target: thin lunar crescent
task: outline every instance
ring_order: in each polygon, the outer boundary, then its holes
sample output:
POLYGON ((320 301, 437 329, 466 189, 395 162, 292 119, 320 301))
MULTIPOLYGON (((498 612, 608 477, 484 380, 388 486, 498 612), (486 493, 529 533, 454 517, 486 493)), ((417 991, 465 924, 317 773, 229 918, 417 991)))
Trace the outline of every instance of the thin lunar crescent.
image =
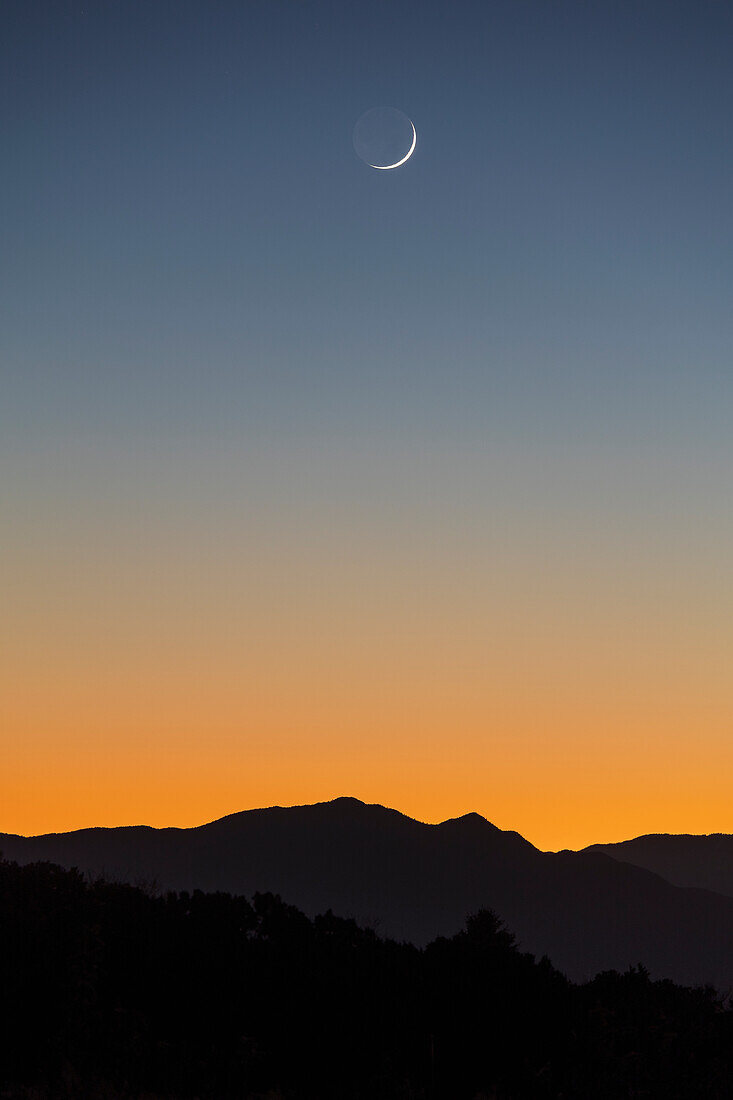
POLYGON ((413 139, 410 148, 405 156, 395 163, 388 165, 382 165, 370 164, 371 167, 380 170, 390 170, 398 167, 405 163, 412 155, 416 146, 416 130, 414 124, 410 119, 410 124, 413 130, 413 139))

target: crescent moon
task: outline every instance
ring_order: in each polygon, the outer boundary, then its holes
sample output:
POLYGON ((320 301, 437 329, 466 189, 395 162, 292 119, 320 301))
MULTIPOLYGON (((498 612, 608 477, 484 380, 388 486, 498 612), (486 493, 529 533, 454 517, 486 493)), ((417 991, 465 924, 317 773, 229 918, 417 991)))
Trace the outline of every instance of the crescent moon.
POLYGON ((416 130, 413 122, 409 120, 413 130, 413 137, 411 146, 407 153, 403 158, 392 164, 384 166, 372 164, 370 166, 379 170, 390 170, 398 167, 405 163, 410 158, 414 151, 416 146, 416 130))

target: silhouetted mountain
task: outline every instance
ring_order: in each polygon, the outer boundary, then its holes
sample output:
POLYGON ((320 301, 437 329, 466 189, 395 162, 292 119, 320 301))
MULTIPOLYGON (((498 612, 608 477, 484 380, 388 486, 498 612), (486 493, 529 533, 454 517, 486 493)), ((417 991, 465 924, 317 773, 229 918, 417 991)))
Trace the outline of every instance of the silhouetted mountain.
POLYGON ((616 859, 648 869, 660 875, 675 885, 702 888, 733 897, 733 835, 725 834, 693 835, 689 834, 647 834, 628 841, 609 844, 595 844, 585 848, 584 852, 602 852, 616 859))
POLYGON ((144 827, 88 830, 29 838, 0 835, 0 850, 19 863, 43 860, 132 883, 157 883, 160 889, 226 891, 246 895, 268 891, 279 895, 311 916, 330 909, 396 939, 423 945, 437 936, 455 934, 468 914, 486 906, 496 911, 517 936, 523 950, 545 956, 576 981, 642 962, 655 977, 667 977, 686 984, 711 983, 724 990, 733 987, 733 899, 702 890, 679 888, 648 871, 597 852, 542 853, 516 833, 502 831, 475 813, 434 825, 421 824, 395 811, 347 798, 310 806, 244 811, 193 829, 153 829, 144 827))

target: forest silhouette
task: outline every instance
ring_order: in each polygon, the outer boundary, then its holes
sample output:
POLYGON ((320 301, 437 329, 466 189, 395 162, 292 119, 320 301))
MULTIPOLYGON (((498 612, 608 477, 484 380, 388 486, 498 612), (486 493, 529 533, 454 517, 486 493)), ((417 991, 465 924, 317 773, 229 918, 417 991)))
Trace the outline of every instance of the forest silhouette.
POLYGON ((733 1013, 717 991, 652 980, 643 966, 603 973, 583 985, 570 982, 547 961, 522 952, 498 916, 486 908, 467 917, 463 931, 420 947, 387 939, 329 912, 311 919, 273 894, 256 894, 252 900, 224 893, 169 892, 98 881, 48 863, 19 864, 0 862, 0 981, 3 1017, 0 1050, 0 1096, 5 1100, 174 1100, 439 1100, 520 1100, 524 1098, 729 1097, 733 1070, 733 1013))

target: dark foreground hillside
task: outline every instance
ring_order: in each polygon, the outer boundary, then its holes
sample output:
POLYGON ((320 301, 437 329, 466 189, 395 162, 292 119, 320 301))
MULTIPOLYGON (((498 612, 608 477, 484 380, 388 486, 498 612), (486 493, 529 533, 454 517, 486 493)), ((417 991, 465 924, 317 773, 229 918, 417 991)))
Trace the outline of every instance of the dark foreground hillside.
POLYGON ((0 1096, 5 1100, 114 1100, 197 1097, 201 1100, 500 1100, 550 1097, 729 1098, 733 1069, 733 1017, 713 991, 651 981, 643 968, 603 974, 583 986, 572 985, 546 961, 519 952, 498 919, 486 910, 469 917, 463 932, 420 948, 385 940, 329 913, 311 920, 273 895, 256 895, 252 902, 225 894, 177 893, 155 898, 134 887, 86 882, 79 873, 48 864, 0 863, 0 983, 3 1016, 0 1033, 0 1096))

